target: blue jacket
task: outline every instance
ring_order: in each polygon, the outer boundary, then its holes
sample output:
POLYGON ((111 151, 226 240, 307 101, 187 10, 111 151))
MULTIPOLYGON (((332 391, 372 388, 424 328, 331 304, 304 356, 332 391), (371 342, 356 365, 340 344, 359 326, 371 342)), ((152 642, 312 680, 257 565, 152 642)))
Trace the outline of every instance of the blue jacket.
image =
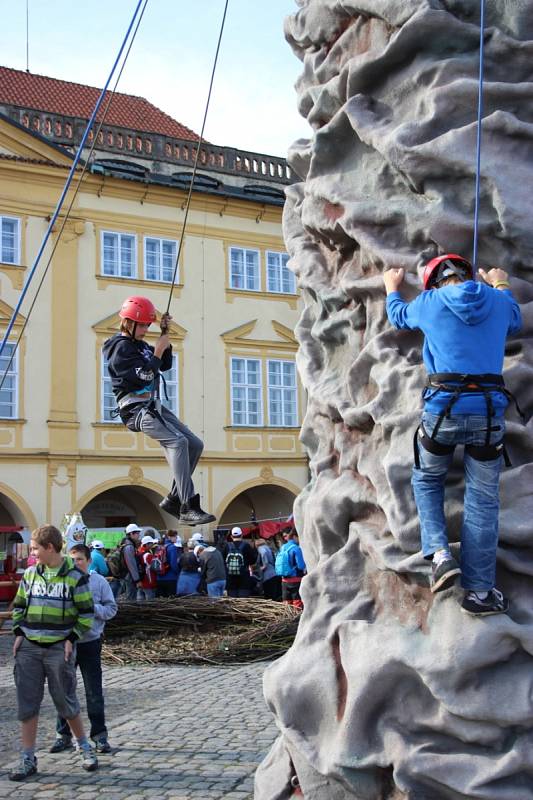
POLYGON ((97 550, 91 550, 91 559, 89 565, 89 573, 96 572, 102 576, 106 578, 109 574, 109 568, 102 553, 97 550))
MULTIPOLYGON (((457 285, 451 285, 423 292, 414 300, 408 303, 403 300, 399 292, 392 292, 387 297, 386 307, 389 320, 397 329, 420 329, 424 334, 423 360, 428 373, 502 374, 506 337, 519 331, 522 325, 520 310, 510 290, 497 290, 481 282, 467 281, 457 285)), ((486 404, 483 394, 462 394, 453 407, 453 414, 486 414, 486 404)), ((444 409, 450 397, 448 393, 440 392, 433 398, 431 390, 424 390, 425 411, 438 413, 444 409)), ((492 393, 495 415, 502 415, 508 403, 507 398, 501 392, 492 393)))

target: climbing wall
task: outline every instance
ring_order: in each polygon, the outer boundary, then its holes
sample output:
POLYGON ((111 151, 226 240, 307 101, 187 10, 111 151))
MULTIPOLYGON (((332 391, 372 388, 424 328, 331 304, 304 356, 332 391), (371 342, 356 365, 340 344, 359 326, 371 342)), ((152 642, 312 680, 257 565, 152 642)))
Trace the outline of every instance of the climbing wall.
MULTIPOLYGON (((412 299, 420 290, 419 273, 426 260, 441 252, 472 253, 479 28, 479 0, 298 0, 298 11, 286 21, 286 38, 304 66, 297 88, 299 110, 313 128, 313 138, 293 144, 289 161, 301 180, 288 189, 284 220, 286 242, 306 305, 299 323, 299 371, 309 399, 301 435, 310 455, 311 480, 297 500, 295 512, 309 572, 302 587, 305 610, 294 647, 266 671, 265 695, 280 727, 280 737, 257 773, 255 800, 289 800, 295 774, 306 800, 529 800, 533 799, 533 423, 522 424, 513 408, 508 411, 508 448, 514 465, 502 474, 498 584, 512 603, 509 615, 476 620, 460 612, 461 589, 431 595, 428 564, 421 559, 417 518, 411 491, 412 438, 420 412, 420 394, 424 381, 419 333, 393 331, 386 319, 381 275, 388 266, 404 266, 409 274, 403 295, 412 299)), ((533 407, 533 225, 530 218, 533 177, 533 0, 486 0, 486 47, 479 264, 506 268, 524 317, 523 333, 508 342, 505 364, 506 385, 517 394, 529 420, 533 407)), ((450 476, 447 507, 452 548, 458 548, 463 484, 459 452, 450 476)))

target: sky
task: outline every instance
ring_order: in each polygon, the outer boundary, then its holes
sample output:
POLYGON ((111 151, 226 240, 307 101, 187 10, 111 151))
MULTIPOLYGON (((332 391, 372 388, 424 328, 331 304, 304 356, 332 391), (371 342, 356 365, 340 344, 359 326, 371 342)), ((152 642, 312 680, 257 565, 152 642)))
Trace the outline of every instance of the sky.
MULTIPOLYGON (((272 155, 285 156, 289 146, 296 139, 309 136, 309 126, 297 111, 294 84, 301 71, 301 63, 284 39, 283 19, 297 10, 296 0, 229 0, 228 10, 204 138, 212 143, 272 155)), ((225 0, 149 0, 140 28, 117 90, 142 96, 199 134, 201 127, 225 0)), ((92 0, 88 3, 69 0, 29 0, 29 67, 32 72, 100 87, 104 85, 138 0, 92 0)), ((26 70, 26 0, 0 0, 0 65, 26 70)))

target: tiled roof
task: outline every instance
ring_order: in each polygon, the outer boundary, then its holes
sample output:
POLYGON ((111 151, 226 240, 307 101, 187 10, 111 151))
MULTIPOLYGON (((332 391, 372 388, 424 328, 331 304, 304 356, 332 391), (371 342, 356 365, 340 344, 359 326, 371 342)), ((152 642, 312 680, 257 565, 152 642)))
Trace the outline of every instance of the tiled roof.
MULTIPOLYGON (((33 109, 62 115, 88 119, 93 111, 101 90, 94 87, 25 72, 20 70, 0 66, 0 105, 11 105, 27 109, 33 109)), ((116 92, 105 118, 108 124, 143 132, 158 133, 173 137, 198 141, 199 136, 143 98, 116 92)), ((107 107, 105 99, 103 108, 107 107)))

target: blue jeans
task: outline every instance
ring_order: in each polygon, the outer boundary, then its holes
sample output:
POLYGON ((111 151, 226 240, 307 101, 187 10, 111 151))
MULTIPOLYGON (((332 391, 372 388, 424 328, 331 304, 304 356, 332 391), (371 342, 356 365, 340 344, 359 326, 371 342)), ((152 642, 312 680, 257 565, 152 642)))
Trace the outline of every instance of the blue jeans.
MULTIPOLYGON (((476 460, 465 450, 464 459, 465 489, 463 521, 461 535, 461 560, 462 586, 467 590, 488 591, 495 586, 496 556, 498 539, 499 479, 502 462, 501 454, 493 460, 483 461, 476 460)), ((412 484, 420 522, 423 556, 428 558, 437 550, 449 547, 444 508, 445 480, 454 454, 438 455, 432 454, 419 445, 420 469, 413 467, 412 484)), ((454 415, 444 419, 435 440, 444 445, 458 444, 483 446, 486 440, 487 420, 485 415, 454 415)), ((490 443, 494 444, 502 439, 505 431, 505 421, 501 418, 492 419, 490 443)), ((422 416, 422 425, 430 437, 439 416, 425 411, 422 416)))
MULTIPOLYGON (((90 722, 90 736, 94 739, 107 736, 107 730, 105 722, 104 701, 102 682, 101 655, 101 640, 97 639, 83 643, 77 643, 76 650, 76 664, 80 669, 84 685, 88 715, 90 722)), ((72 737, 72 733, 66 719, 57 717, 56 730, 58 734, 67 737, 72 737)))
POLYGON ((156 599, 156 589, 154 588, 152 589, 140 587, 137 589, 136 602, 141 603, 151 601, 156 599))
POLYGON ((224 593, 226 585, 226 580, 218 580, 207 584, 207 590, 208 596, 213 597, 222 597, 224 593))

